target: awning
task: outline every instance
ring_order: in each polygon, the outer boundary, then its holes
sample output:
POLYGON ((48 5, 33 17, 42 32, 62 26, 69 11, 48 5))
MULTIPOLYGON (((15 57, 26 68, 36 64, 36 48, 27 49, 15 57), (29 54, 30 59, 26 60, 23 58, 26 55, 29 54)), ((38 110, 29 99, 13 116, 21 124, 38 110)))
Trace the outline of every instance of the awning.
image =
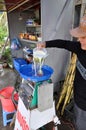
POLYGON ((31 8, 36 7, 40 5, 40 0, 0 0, 0 11, 7 11, 9 13, 15 10, 16 11, 21 11, 19 10, 23 11, 27 10, 31 8))

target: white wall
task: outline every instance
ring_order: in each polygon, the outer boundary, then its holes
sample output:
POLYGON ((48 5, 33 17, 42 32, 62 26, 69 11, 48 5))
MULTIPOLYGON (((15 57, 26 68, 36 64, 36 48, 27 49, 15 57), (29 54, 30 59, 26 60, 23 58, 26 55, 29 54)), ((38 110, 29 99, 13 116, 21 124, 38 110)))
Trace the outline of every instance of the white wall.
MULTIPOLYGON (((41 16, 42 20, 41 18, 42 24, 42 35, 43 41, 55 39, 71 39, 71 37, 69 33, 70 28, 72 27, 73 17, 73 0, 59 0, 61 1, 57 0, 41 0, 41 16)), ((54 70, 54 73, 52 77, 53 82, 55 83, 59 81, 64 79, 69 62, 70 57, 70 53, 66 50, 64 50, 56 48, 49 48, 47 49, 49 54, 49 55, 46 60, 46 64, 50 65, 54 70)))

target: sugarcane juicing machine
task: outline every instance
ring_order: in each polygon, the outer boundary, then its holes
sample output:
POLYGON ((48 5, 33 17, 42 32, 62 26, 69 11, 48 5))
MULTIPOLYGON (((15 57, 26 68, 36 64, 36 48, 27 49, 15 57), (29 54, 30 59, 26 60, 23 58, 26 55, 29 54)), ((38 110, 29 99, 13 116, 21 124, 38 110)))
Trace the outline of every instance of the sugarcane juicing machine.
MULTIPOLYGON (((53 100, 53 84, 50 78, 53 73, 53 69, 50 67, 46 65, 44 65, 44 61, 47 55, 47 53, 46 49, 38 50, 36 47, 33 51, 33 63, 29 64, 27 64, 21 65, 20 69, 18 71, 20 75, 22 78, 22 84, 20 88, 19 95, 18 107, 17 109, 15 125, 14 130, 37 130, 50 122, 54 121, 55 124, 59 124, 60 122, 57 116, 56 117, 55 108, 55 104, 53 100)), ((57 130, 57 127, 53 128, 56 130, 57 130)))

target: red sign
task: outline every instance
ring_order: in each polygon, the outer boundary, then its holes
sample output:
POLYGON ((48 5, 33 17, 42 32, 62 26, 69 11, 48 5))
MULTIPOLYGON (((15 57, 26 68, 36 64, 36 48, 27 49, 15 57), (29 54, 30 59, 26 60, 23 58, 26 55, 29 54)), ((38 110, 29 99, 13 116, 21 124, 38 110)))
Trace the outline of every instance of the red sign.
MULTIPOLYGON (((22 115, 18 109, 17 112, 16 117, 22 129, 23 130, 30 130, 30 129, 26 121, 26 118, 23 116, 22 115)), ((18 130, 18 129, 17 128, 17 130, 18 130)))

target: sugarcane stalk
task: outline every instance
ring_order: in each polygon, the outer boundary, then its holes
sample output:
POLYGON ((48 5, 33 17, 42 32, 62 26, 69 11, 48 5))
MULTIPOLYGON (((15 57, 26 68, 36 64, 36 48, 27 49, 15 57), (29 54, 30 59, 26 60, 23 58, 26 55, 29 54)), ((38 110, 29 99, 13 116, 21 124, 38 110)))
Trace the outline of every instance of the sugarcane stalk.
POLYGON ((72 87, 71 88, 69 86, 71 86, 72 83, 72 86, 73 86, 74 75, 73 75, 75 70, 76 56, 74 53, 71 59, 71 61, 68 69, 68 72, 65 79, 65 81, 63 85, 63 88, 60 95, 60 97, 56 107, 57 108, 57 111, 61 103, 63 100, 65 98, 65 101, 62 109, 62 113, 63 113, 65 106, 69 100, 68 99, 70 99, 69 97, 70 97, 71 91, 72 91, 72 87), (69 90, 67 89, 70 88, 69 90), (67 97, 65 98, 65 96, 67 97), (70 85, 67 84, 70 84, 70 85), (68 95, 68 96, 65 95, 68 95), (66 94, 66 93, 68 93, 66 94), (72 82, 71 81, 72 81, 72 82), (69 91, 70 90, 70 91, 69 91), (67 92, 68 91, 68 92, 67 92), (70 93, 69 92, 70 92, 70 93))
POLYGON ((71 70, 72 72, 72 67, 70 65, 69 67, 68 71, 69 70, 66 76, 65 81, 63 85, 63 89, 62 89, 58 103, 56 107, 58 111, 58 109, 61 103, 65 96, 67 89, 68 85, 67 87, 67 82, 69 81, 71 70))
POLYGON ((64 102, 61 113, 62 116, 65 108, 65 107, 68 103, 71 93, 73 87, 72 86, 71 84, 69 87, 68 85, 68 88, 67 93, 65 97, 64 102))
MULTIPOLYGON (((65 107, 69 101, 71 97, 70 94, 71 96, 71 91, 73 91, 73 83, 75 75, 74 74, 76 65, 74 65, 76 64, 72 65, 72 70, 69 81, 68 82, 68 87, 67 94, 66 94, 64 103, 62 109, 61 114, 62 116, 65 108, 65 107)), ((75 61, 76 63, 76 60, 75 61)))
POLYGON ((71 90, 69 98, 67 103, 69 103, 73 95, 73 87, 72 85, 72 90, 71 90))
MULTIPOLYGON (((68 86, 67 86, 66 82, 64 82, 62 91, 61 91, 59 100, 57 106, 56 107, 58 111, 59 107, 65 96, 67 89, 68 86)), ((66 81, 67 79, 69 77, 66 77, 66 81)))

